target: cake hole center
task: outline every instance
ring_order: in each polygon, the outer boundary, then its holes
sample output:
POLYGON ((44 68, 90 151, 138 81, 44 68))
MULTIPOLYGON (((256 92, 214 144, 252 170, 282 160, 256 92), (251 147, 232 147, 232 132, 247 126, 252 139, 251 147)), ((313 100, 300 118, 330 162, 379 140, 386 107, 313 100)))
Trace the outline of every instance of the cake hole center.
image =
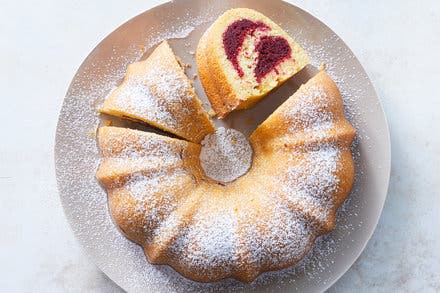
POLYGON ((219 127, 216 132, 206 136, 201 143, 202 147, 200 155, 200 159, 201 165, 207 176, 213 179, 224 183, 233 181, 243 175, 247 173, 251 165, 253 152, 250 144, 247 138, 240 132, 234 129, 227 129, 223 127, 219 127))

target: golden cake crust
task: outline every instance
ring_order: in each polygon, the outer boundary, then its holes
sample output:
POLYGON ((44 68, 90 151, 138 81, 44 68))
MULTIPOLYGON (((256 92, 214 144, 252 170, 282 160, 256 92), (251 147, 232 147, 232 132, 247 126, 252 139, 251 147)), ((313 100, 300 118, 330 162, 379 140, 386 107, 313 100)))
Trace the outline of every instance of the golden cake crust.
POLYGON ((148 124, 193 142, 200 142, 206 134, 213 132, 214 128, 207 114, 203 109, 191 83, 177 59, 168 43, 164 41, 158 46, 146 60, 134 63, 129 65, 124 79, 120 85, 108 96, 99 110, 102 113, 120 117, 148 124))
POLYGON ((354 166, 350 148, 355 132, 344 116, 342 100, 336 85, 325 72, 320 72, 304 85, 257 128, 250 138, 254 154, 252 165, 249 172, 231 183, 221 184, 205 176, 199 161, 201 145, 151 133, 116 127, 101 127, 98 133, 99 146, 103 154, 103 160, 97 172, 97 177, 108 193, 110 211, 116 223, 126 236, 142 246, 149 261, 156 264, 168 264, 186 277, 196 281, 209 282, 231 277, 246 282, 251 282, 262 272, 281 269, 290 266, 303 258, 317 237, 334 229, 335 213, 351 190, 354 178, 354 166))

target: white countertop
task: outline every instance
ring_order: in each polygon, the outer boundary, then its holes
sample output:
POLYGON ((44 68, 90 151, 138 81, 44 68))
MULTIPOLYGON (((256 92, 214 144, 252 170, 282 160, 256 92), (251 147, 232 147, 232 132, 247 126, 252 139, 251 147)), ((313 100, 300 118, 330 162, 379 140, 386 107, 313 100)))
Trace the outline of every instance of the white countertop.
MULTIPOLYGON (((56 189, 53 153, 54 137, 58 114, 69 83, 82 61, 99 41, 125 21, 163 1, 84 1, 39 0, 11 1, 0 0, 0 64, 3 71, 0 81, 0 114, 2 118, 0 152, 0 221, 2 228, 0 239, 0 290, 4 292, 117 292, 121 290, 94 266, 82 252, 64 217, 56 189)), ((392 145, 392 170, 388 196, 378 227, 365 250, 353 266, 332 288, 331 292, 373 291, 384 292, 403 291, 440 292, 440 147, 440 96, 436 87, 440 80, 440 2, 434 0, 416 1, 323 1, 303 1, 291 2, 315 15, 341 36, 358 57, 370 76, 382 101, 390 125, 392 145)))

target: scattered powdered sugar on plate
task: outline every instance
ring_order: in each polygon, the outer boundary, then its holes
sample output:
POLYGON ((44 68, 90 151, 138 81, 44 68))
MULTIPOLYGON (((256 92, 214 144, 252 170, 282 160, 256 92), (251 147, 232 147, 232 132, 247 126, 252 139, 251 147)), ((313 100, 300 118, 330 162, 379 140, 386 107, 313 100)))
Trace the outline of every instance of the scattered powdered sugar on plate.
POLYGON ((147 46, 150 47, 163 41, 168 39, 175 38, 184 38, 188 36, 194 29, 204 23, 209 22, 213 20, 212 14, 199 15, 196 17, 187 14, 182 17, 178 16, 174 19, 173 23, 164 30, 156 30, 151 34, 147 37, 147 46))
POLYGON ((250 168, 252 161, 252 149, 246 137, 239 131, 232 129, 227 129, 223 127, 219 127, 215 133, 206 136, 201 143, 202 145, 200 156, 201 165, 207 176, 215 180, 223 182, 230 182, 245 174, 250 168))
MULTIPOLYGON (((367 219, 360 212, 369 207, 367 199, 363 198, 368 177, 362 172, 366 169, 364 155, 372 151, 365 146, 364 140, 371 131, 364 117, 365 108, 360 108, 359 99, 371 99, 358 83, 370 83, 359 64, 354 67, 346 65, 354 56, 337 37, 312 35, 307 32, 295 31, 291 34, 306 50, 312 58, 313 65, 318 66, 324 61, 327 65, 327 71, 339 86, 343 97, 347 117, 357 130, 358 135, 352 147, 355 156, 356 172, 355 183, 352 193, 338 212, 336 230, 330 234, 319 237, 308 254, 301 262, 284 270, 264 273, 249 285, 230 279, 208 284, 193 282, 183 277, 167 266, 148 264, 141 248, 127 239, 118 231, 109 214, 106 194, 96 180, 95 175, 100 159, 95 140, 90 134, 99 122, 96 112, 96 106, 102 103, 107 93, 119 83, 125 72, 127 65, 142 58, 143 54, 165 39, 176 38, 188 38, 176 41, 175 46, 183 45, 190 39, 198 39, 194 32, 203 32, 206 27, 205 23, 215 18, 226 9, 222 8, 206 14, 204 9, 198 12, 198 16, 186 15, 172 23, 159 21, 153 24, 144 20, 154 15, 147 14, 125 25, 125 27, 141 23, 145 30, 145 34, 140 35, 136 42, 145 44, 145 50, 139 50, 135 44, 124 44, 122 36, 105 41, 89 57, 81 67, 73 81, 63 105, 57 130, 56 153, 56 166, 58 186, 66 215, 79 241, 102 270, 125 289, 135 292, 155 291, 160 292, 201 292, 236 291, 260 289, 266 290, 287 289, 301 291, 317 284, 325 284, 334 281, 334 274, 328 273, 334 270, 340 254, 363 241, 351 235, 353 231, 362 230, 367 219), (361 157, 360 146, 361 142, 363 146, 361 157)), ((214 237, 225 234, 222 225, 234 227, 234 223, 223 214, 192 233, 198 234, 210 225, 215 225, 214 237)), ((140 191, 153 180, 138 174, 129 183, 129 187, 139 191, 139 200, 148 199, 140 191)), ((200 240, 204 252, 213 254, 220 249, 229 249, 229 244, 225 242, 224 247, 208 245, 211 239, 200 240)), ((301 233, 301 222, 290 231, 301 233)), ((297 27, 295 21, 303 18, 291 18, 293 30, 297 27)), ((283 232, 281 225, 272 235, 283 232)), ((324 164, 324 169, 331 170, 331 165, 324 164)), ((215 261, 223 259, 221 253, 215 261)), ((320 154, 314 160, 321 161, 320 154)), ((289 238, 287 230, 283 236, 289 238)), ((287 219, 283 213, 278 216, 287 219)))

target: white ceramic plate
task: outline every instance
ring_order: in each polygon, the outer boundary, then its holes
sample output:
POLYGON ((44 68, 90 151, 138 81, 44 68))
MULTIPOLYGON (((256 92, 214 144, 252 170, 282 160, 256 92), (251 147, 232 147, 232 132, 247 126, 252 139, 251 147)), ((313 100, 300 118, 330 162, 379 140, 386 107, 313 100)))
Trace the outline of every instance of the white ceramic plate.
MULTIPOLYGON (((390 144, 387 124, 382 108, 369 79, 357 59, 341 39, 325 25, 305 11, 281 1, 254 1, 238 0, 234 1, 178 0, 154 8, 132 19, 114 31, 93 50, 80 67, 69 88, 60 114, 57 131, 55 152, 56 160, 56 172, 61 200, 68 220, 78 240, 100 269, 125 290, 132 292, 149 291, 168 292, 172 291, 229 290, 246 290, 250 289, 313 292, 325 290, 339 278, 353 263, 362 251, 373 232, 379 218, 387 191, 390 167, 390 144), (96 108, 110 91, 120 82, 129 63, 146 57, 161 40, 168 39, 175 52, 185 62, 193 65, 187 71, 189 77, 196 73, 195 59, 193 54, 202 33, 223 12, 232 7, 248 7, 258 10, 276 22, 307 50, 316 68, 323 62, 327 64, 327 70, 338 84, 343 95, 347 116, 357 130, 357 137, 352 148, 356 163, 355 183, 350 196, 338 212, 337 225, 334 232, 320 238, 305 259, 298 264, 282 271, 265 273, 251 284, 244 284, 231 279, 209 284, 196 283, 186 279, 167 266, 152 265, 148 263, 140 247, 126 239, 113 224, 108 211, 106 194, 94 177, 100 158, 93 132, 101 121, 96 112, 96 108)), ((314 68, 310 66, 250 110, 233 113, 225 121, 217 122, 239 130, 247 135, 304 82, 314 74, 314 68), (249 118, 254 119, 252 124, 244 123, 249 118)), ((208 110, 209 105, 198 80, 195 80, 196 91, 208 110)), ((113 124, 124 125, 129 123, 113 119, 113 124)))

